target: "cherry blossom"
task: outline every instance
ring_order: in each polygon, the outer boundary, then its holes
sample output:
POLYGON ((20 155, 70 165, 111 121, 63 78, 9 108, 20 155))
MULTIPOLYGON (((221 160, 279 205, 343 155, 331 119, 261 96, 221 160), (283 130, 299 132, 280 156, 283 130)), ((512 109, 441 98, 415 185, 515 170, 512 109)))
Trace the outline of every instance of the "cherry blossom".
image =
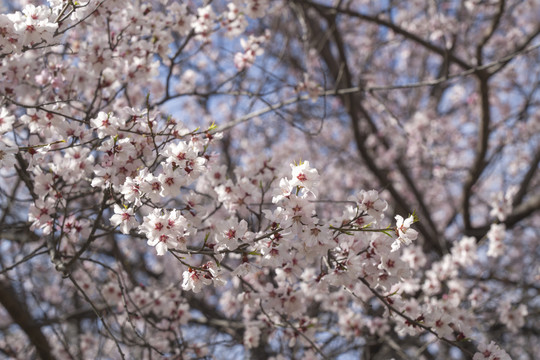
POLYGON ((10 115, 7 109, 2 107, 0 110, 0 134, 6 133, 12 129, 12 125, 16 118, 12 115, 10 115))
POLYGON ((263 35, 258 37, 250 35, 248 39, 249 40, 241 39, 241 45, 244 51, 243 53, 239 52, 235 54, 234 61, 236 68, 240 71, 250 67, 255 61, 256 57, 262 55, 264 52, 264 48, 261 46, 269 39, 270 35, 269 30, 263 35))
POLYGON ((410 245, 413 241, 417 239, 418 234, 416 230, 409 228, 414 222, 414 218, 412 215, 405 219, 399 215, 395 215, 396 223, 396 233, 399 237, 392 244, 392 252, 399 250, 402 244, 406 245, 410 245))
POLYGON ((452 249, 452 257, 454 261, 462 266, 468 266, 473 265, 477 257, 476 240, 474 237, 464 237, 457 243, 456 243, 452 249))
POLYGON ((292 187, 298 186, 306 191, 311 193, 315 196, 317 196, 317 187, 319 180, 319 175, 316 169, 310 167, 309 161, 305 161, 295 165, 291 164, 292 170, 292 177, 288 185, 292 187))
POLYGON ((383 199, 380 199, 378 192, 374 190, 364 191, 366 190, 362 190, 354 196, 350 196, 348 200, 356 202, 360 211, 366 212, 370 218, 366 220, 366 224, 372 221, 376 223, 381 221, 384 217, 384 211, 387 209, 388 205, 383 199))
POLYGON ((57 206, 55 199, 50 197, 44 200, 39 199, 34 202, 30 207, 28 217, 28 221, 32 222, 31 229, 42 229, 44 234, 50 234, 52 230, 53 226, 53 215, 55 214, 57 206))
POLYGON ((487 234, 487 237, 489 241, 489 246, 488 250, 487 255, 491 257, 498 257, 504 254, 505 247, 503 242, 506 228, 504 224, 492 224, 487 234))
POLYGON ((133 209, 129 208, 123 208, 116 204, 115 203, 114 208, 115 214, 110 218, 111 224, 115 226, 120 226, 120 229, 123 234, 129 234, 130 230, 138 226, 139 224, 134 215, 133 209))
POLYGON ((222 20, 222 25, 227 31, 227 36, 233 38, 242 34, 245 30, 248 25, 247 20, 244 15, 240 10, 235 3, 232 2, 227 4, 228 11, 224 20, 222 20))
POLYGON ((189 270, 184 271, 183 275, 183 279, 182 288, 187 291, 193 291, 195 294, 201 291, 205 285, 209 285, 212 283, 211 276, 206 272, 191 268, 187 269, 189 270))
POLYGON ((528 314, 527 307, 523 304, 521 304, 515 308, 511 305, 510 301, 502 301, 498 309, 499 315, 499 319, 501 323, 505 324, 512 333, 517 333, 518 329, 524 326, 525 322, 525 318, 528 314))
POLYGON ((211 6, 209 4, 203 8, 199 8, 197 11, 197 19, 192 21, 192 25, 193 29, 197 35, 198 38, 204 41, 208 41, 208 37, 209 37, 213 29, 213 24, 215 20, 215 15, 211 6))
POLYGON ((486 359, 491 360, 511 360, 510 356, 503 350, 499 348, 499 346, 492 341, 489 345, 481 344, 478 347, 479 352, 475 353, 472 360, 482 360, 486 359))
POLYGON ((216 227, 215 239, 218 245, 218 250, 222 246, 230 250, 235 250, 241 243, 242 239, 245 234, 247 230, 247 222, 243 219, 239 224, 236 219, 232 218, 227 221, 220 222, 216 227))
POLYGON ((123 125, 120 119, 116 117, 110 113, 100 112, 97 117, 90 121, 91 125, 96 129, 99 137, 103 138, 106 136, 115 136, 118 132, 118 128, 123 125))
POLYGON ((139 227, 140 231, 148 238, 147 242, 149 246, 155 246, 157 255, 162 256, 166 253, 169 248, 177 248, 180 244, 178 239, 182 238, 187 235, 186 228, 186 220, 176 209, 170 212, 156 209, 153 212, 143 218, 143 222, 139 227))

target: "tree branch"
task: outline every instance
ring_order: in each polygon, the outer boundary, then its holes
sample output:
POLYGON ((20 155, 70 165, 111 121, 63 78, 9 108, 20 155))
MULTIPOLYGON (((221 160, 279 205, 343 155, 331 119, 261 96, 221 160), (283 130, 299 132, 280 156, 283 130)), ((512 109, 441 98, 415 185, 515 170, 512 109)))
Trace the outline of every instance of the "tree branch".
POLYGON ((322 14, 344 14, 353 17, 385 27, 400 35, 445 58, 456 64, 464 70, 468 70, 473 67, 465 61, 454 54, 450 53, 447 49, 441 48, 430 42, 421 38, 417 35, 412 33, 393 23, 375 16, 360 13, 353 10, 334 7, 316 3, 312 1, 307 0, 303 2, 310 5, 322 14))
POLYGON ((481 98, 480 107, 481 105, 481 117, 478 132, 479 139, 477 144, 475 158, 469 170, 468 175, 464 183, 462 193, 462 209, 464 225, 466 230, 471 228, 470 207, 470 202, 472 194, 472 188, 481 175, 487 164, 485 160, 488 148, 489 128, 491 120, 491 112, 489 100, 489 86, 488 84, 489 78, 485 72, 481 72, 482 76, 479 76, 479 91, 481 98))
MULTIPOLYGON (((406 201, 392 183, 388 179, 385 173, 376 164, 373 158, 370 154, 365 143, 366 134, 363 134, 360 128, 361 117, 369 122, 370 118, 368 111, 362 106, 362 100, 357 93, 340 94, 340 96, 351 119, 351 125, 356 147, 362 159, 368 168, 380 182, 390 192, 398 207, 395 211, 413 214, 406 201)), ((337 30, 333 28, 333 36, 336 40, 336 44, 340 55, 340 62, 337 61, 332 54, 328 40, 314 47, 319 50, 320 55, 324 60, 332 75, 336 88, 352 88, 351 76, 347 62, 345 51, 340 40, 337 30)), ((426 241, 426 245, 434 248, 436 252, 441 255, 447 251, 436 239, 436 235, 430 231, 421 223, 417 223, 417 227, 426 241)), ((312 34, 319 34, 323 32, 317 21, 308 16, 307 12, 304 12, 308 25, 312 34)), ((329 27, 332 27, 334 19, 326 19, 329 23, 329 27)), ((430 214, 425 207, 425 213, 430 214)), ((433 224, 433 221, 427 223, 433 224)))
POLYGON ((51 352, 51 348, 46 337, 41 331, 40 327, 35 326, 35 321, 26 307, 25 301, 20 299, 10 282, 6 279, 2 279, 0 282, 0 301, 15 323, 17 323, 26 334, 31 343, 33 344, 40 358, 44 360, 53 360, 54 358, 51 352))

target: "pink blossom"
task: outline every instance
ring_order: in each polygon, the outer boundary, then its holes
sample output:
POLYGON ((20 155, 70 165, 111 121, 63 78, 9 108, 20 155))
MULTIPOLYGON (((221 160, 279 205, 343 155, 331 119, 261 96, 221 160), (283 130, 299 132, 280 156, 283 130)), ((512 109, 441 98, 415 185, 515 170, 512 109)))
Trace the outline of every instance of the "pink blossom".
POLYGON ((178 240, 187 235, 186 227, 187 225, 185 218, 176 210, 170 212, 166 211, 162 211, 156 208, 153 212, 143 218, 143 222, 139 227, 141 233, 145 234, 148 239, 147 244, 150 246, 155 246, 157 255, 161 256, 165 254, 169 248, 177 248, 180 244, 178 240))
POLYGON ((304 161, 297 165, 291 163, 292 173, 292 178, 288 185, 294 187, 298 186, 299 187, 307 192, 311 193, 315 196, 317 196, 317 186, 319 182, 320 177, 316 169, 310 167, 309 161, 304 161))
POLYGON ((223 221, 217 224, 216 229, 215 239, 218 245, 218 249, 224 247, 230 250, 234 250, 240 245, 243 238, 247 230, 247 223, 244 219, 239 222, 235 218, 231 218, 226 221, 223 221))
POLYGON ((123 122, 118 118, 111 113, 99 112, 98 116, 90 120, 92 127, 96 129, 98 134, 99 138, 103 138, 106 136, 113 136, 117 134, 120 127, 123 126, 123 122))
POLYGON ((6 108, 2 107, 0 110, 0 134, 4 134, 12 129, 12 124, 13 124, 15 120, 15 116, 9 114, 8 110, 6 108))
POLYGON ((499 319, 501 323, 505 324, 512 333, 517 333, 519 329, 525 325, 525 319, 528 314, 528 311, 526 305, 522 304, 516 307, 512 306, 511 302, 506 300, 501 302, 499 308, 498 306, 499 319))
POLYGON ((123 208, 116 204, 115 203, 114 208, 115 214, 110 218, 111 224, 116 227, 116 226, 120 226, 120 229, 123 234, 129 234, 130 230, 138 226, 139 224, 135 217, 134 213, 132 208, 123 208))
POLYGON ((384 218, 384 212, 388 206, 387 202, 380 198, 378 192, 374 190, 367 191, 361 190, 357 195, 349 197, 348 200, 356 202, 358 206, 358 209, 362 212, 366 212, 369 218, 364 221, 366 225, 371 222, 378 223, 384 218))
POLYGON ((192 25, 193 29, 197 35, 197 38, 203 41, 208 41, 212 31, 213 31, 213 27, 215 19, 215 15, 211 6, 212 5, 208 5, 203 8, 198 8, 197 13, 197 19, 192 21, 192 25))
POLYGON ((201 291, 205 285, 210 285, 212 282, 211 277, 209 277, 202 271, 191 268, 183 272, 183 279, 182 288, 186 291, 193 291, 195 294, 201 291))
POLYGON ((414 218, 412 215, 405 219, 399 215, 395 215, 396 223, 396 232, 398 237, 392 244, 392 251, 397 251, 401 246, 401 244, 408 245, 412 243, 417 238, 418 234, 416 230, 409 228, 414 222, 414 218))
POLYGON ((472 360, 511 360, 511 357, 494 342, 492 341, 488 346, 482 343, 478 345, 479 352, 475 353, 472 360))
POLYGON ((489 246, 488 250, 487 255, 491 257, 498 257, 504 254, 505 246, 503 242, 505 237, 506 228, 505 224, 492 224, 486 236, 487 236, 489 242, 489 246))
POLYGON ((469 266, 473 264, 477 257, 477 252, 476 239, 473 237, 464 237, 452 247, 452 260, 461 265, 462 266, 469 266))

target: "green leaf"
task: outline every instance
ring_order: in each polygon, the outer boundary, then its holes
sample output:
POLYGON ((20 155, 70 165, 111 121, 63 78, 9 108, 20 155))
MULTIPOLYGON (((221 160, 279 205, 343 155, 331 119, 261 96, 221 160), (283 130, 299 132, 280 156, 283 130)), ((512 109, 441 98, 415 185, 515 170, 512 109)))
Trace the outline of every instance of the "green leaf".
POLYGON ((416 209, 415 211, 414 209, 412 214, 409 214, 409 216, 413 216, 413 223, 419 222, 420 220, 417 214, 416 213, 416 209))

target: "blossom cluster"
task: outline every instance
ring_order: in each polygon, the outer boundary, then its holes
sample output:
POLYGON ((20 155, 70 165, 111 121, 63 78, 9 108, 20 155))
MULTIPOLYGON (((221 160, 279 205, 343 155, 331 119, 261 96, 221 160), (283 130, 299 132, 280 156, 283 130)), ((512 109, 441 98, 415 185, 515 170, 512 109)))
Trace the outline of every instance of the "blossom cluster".
POLYGON ((36 6, 29 4, 20 12, 18 11, 7 15, 3 14, 0 15, 0 32, 2 36, 0 38, 0 54, 14 54, 22 52, 24 48, 31 47, 43 43, 50 43, 59 25, 55 22, 54 14, 52 14, 47 6, 36 6))
MULTIPOLYGON (((529 325, 536 310, 519 301, 536 295, 537 287, 512 269, 512 261, 524 250, 511 243, 513 212, 528 210, 518 202, 532 194, 515 186, 484 199, 476 186, 472 186, 474 209, 484 209, 467 220, 443 195, 442 179, 458 164, 444 145, 445 128, 421 111, 412 111, 404 128, 385 102, 368 103, 367 109, 392 118, 370 123, 372 133, 358 145, 380 163, 381 171, 346 171, 357 158, 350 154, 353 133, 341 124, 345 101, 337 95, 359 93, 354 89, 324 90, 319 84, 336 69, 320 67, 318 51, 332 57, 340 48, 308 42, 312 17, 331 12, 306 10, 296 3, 256 0, 216 2, 140 1, 49 1, 49 6, 23 5, 20 10, 0 17, 0 182, 2 246, 0 284, 3 293, 25 296, 42 336, 50 343, 51 358, 96 358, 103 353, 118 353, 120 357, 202 358, 210 353, 207 338, 242 345, 246 355, 278 345, 307 359, 321 356, 336 343, 357 344, 415 337, 423 351, 435 352, 449 345, 474 360, 510 358, 488 335, 502 329, 514 335, 529 325), (311 48, 306 60, 295 53, 276 56, 276 41, 293 29, 284 21, 282 29, 267 30, 274 9, 301 19, 302 43, 311 48), (416 182, 423 163, 433 163, 433 188, 422 189, 436 212, 430 213, 416 182), (287 61, 295 64, 295 71, 251 70, 264 55, 278 69, 287 61), (271 110, 310 140, 282 131, 273 116, 257 117, 271 110), (312 135, 309 111, 326 114, 312 135), (470 352, 464 342, 478 341, 478 353, 470 352), (266 84, 255 84, 259 72, 269 76, 266 84), (411 157, 411 168, 402 167, 403 153, 411 157), (505 291, 507 283, 520 283, 515 291, 505 291), (447 213, 453 214, 446 228, 440 228, 447 213), (258 115, 236 116, 250 108, 258 115), (291 163, 293 155, 311 160, 291 163), (488 221, 485 227, 477 226, 483 216, 488 221), (285 108, 298 102, 298 112, 285 108)), ((7 312, 0 312, 0 352, 15 357, 36 357, 23 326, 13 326, 7 312)), ((361 82, 374 79, 338 68, 337 86, 344 76, 358 76, 361 82)), ((466 91, 455 88, 451 104, 466 91)), ((439 29, 428 41, 442 41, 439 29)), ((520 235, 530 239, 529 229, 519 229, 520 235)), ((448 61, 459 62, 459 56, 449 53, 448 61)), ((379 59, 370 59, 373 67, 381 66, 379 59)), ((466 104, 478 101, 472 93, 466 104)))

